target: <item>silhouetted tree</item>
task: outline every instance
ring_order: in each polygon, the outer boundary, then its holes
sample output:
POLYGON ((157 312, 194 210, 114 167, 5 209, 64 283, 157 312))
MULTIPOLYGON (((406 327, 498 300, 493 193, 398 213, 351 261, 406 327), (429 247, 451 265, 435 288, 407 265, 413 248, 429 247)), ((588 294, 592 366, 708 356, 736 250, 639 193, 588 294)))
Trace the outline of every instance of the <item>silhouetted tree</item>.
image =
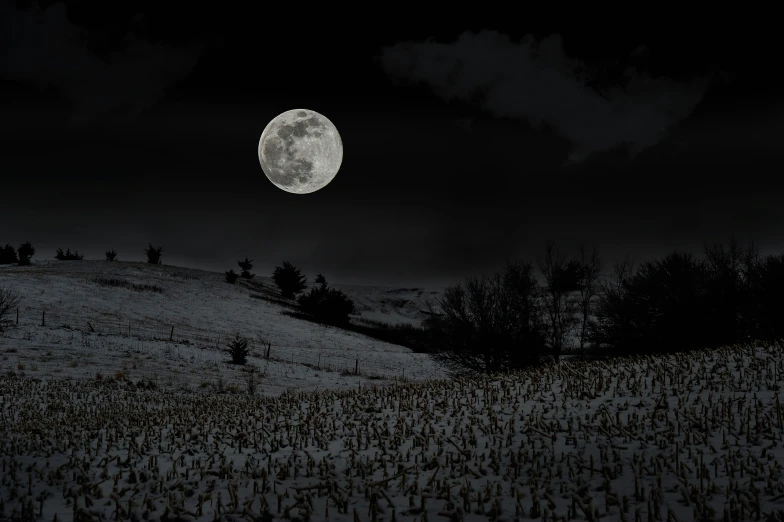
POLYGON ((66 252, 64 252, 59 248, 58 248, 55 258, 59 260, 83 260, 84 256, 76 251, 72 254, 68 248, 66 252))
POLYGON ((707 290, 706 308, 708 320, 704 334, 706 343, 710 346, 718 346, 724 344, 734 344, 748 341, 754 334, 755 310, 755 301, 753 294, 754 275, 760 265, 760 256, 753 243, 743 248, 733 236, 726 249, 723 245, 705 246, 707 277, 707 290))
POLYGON ((522 368, 537 364, 549 351, 547 344, 547 334, 538 297, 538 286, 530 263, 506 263, 504 272, 478 278, 466 278, 465 283, 448 287, 435 306, 427 302, 428 318, 424 321, 433 357, 455 374, 465 374, 495 372, 522 368))
POLYGON ((589 255, 584 245, 579 245, 579 275, 577 278, 577 283, 579 294, 579 301, 581 316, 580 345, 581 350, 585 348, 587 335, 587 328, 592 316, 592 310, 593 300, 599 292, 599 287, 598 283, 602 268, 602 263, 598 251, 594 245, 589 255))
POLYGON ((0 264, 14 264, 18 263, 18 258, 15 250, 10 244, 6 244, 4 248, 0 249, 0 264))
POLYGON ((580 280, 580 264, 576 259, 567 262, 566 258, 557 252, 553 241, 547 241, 545 249, 545 258, 539 261, 539 267, 545 281, 545 285, 541 292, 542 302, 548 327, 548 343, 555 358, 557 361, 566 344, 568 336, 573 332, 577 324, 576 315, 578 308, 577 302, 570 297, 570 293, 581 289, 580 280))
POLYGON ((282 267, 275 267, 273 275, 273 279, 275 283, 279 288, 283 297, 287 298, 291 298, 298 293, 307 288, 305 284, 308 279, 302 275, 301 270, 295 267, 288 262, 284 261, 282 267))
POLYGON ((3 324, 7 317, 13 309, 17 308, 21 298, 18 292, 4 287, 0 287, 0 331, 3 331, 3 324))
POLYGON ((19 246, 17 250, 18 254, 18 265, 21 266, 30 265, 31 263, 30 259, 35 253, 35 249, 29 241, 19 246))
POLYGON ((588 324, 586 336, 588 341, 595 352, 611 355, 616 354, 621 354, 624 349, 628 350, 639 341, 639 333, 634 330, 634 317, 638 312, 631 309, 630 282, 635 272, 635 262, 626 255, 623 260, 613 262, 614 275, 612 279, 600 283, 593 321, 588 324))
POLYGON ((312 315, 319 320, 331 324, 346 324, 349 320, 349 316, 355 309, 353 301, 342 291, 332 288, 328 288, 327 282, 323 275, 319 274, 316 279, 320 286, 314 286, 306 293, 299 296, 298 302, 302 311, 312 315))
POLYGON ((250 271, 253 267, 252 260, 250 260, 246 257, 244 261, 239 261, 237 262, 239 266, 242 270, 241 277, 245 279, 252 279, 255 274, 251 274, 250 271))
POLYGON ((144 251, 147 257, 147 262, 153 264, 161 264, 162 251, 162 247, 160 245, 157 249, 152 246, 152 244, 149 244, 149 248, 144 251))
POLYGON ((228 270, 230 271, 225 272, 225 281, 230 284, 235 284, 239 276, 233 269, 228 270))
POLYGON ((613 350, 628 353, 645 353, 670 352, 703 348, 707 346, 704 335, 709 313, 707 287, 708 276, 706 262, 695 259, 692 254, 673 252, 660 260, 643 263, 634 275, 622 283, 622 291, 616 294, 610 293, 601 297, 597 312, 600 333, 599 339, 609 343, 613 350))
POLYGON ((116 259, 117 254, 116 251, 112 250, 106 252, 106 260, 109 261, 115 261, 116 259))
POLYGON ((249 355, 248 343, 247 339, 243 338, 239 334, 235 334, 235 338, 228 343, 228 348, 224 350, 227 353, 232 357, 232 363, 242 365, 246 364, 248 355, 249 355))
POLYGON ((751 303, 750 310, 752 333, 753 337, 762 340, 777 340, 784 337, 784 300, 781 296, 784 292, 784 255, 770 255, 756 265, 750 273, 750 291, 751 303))

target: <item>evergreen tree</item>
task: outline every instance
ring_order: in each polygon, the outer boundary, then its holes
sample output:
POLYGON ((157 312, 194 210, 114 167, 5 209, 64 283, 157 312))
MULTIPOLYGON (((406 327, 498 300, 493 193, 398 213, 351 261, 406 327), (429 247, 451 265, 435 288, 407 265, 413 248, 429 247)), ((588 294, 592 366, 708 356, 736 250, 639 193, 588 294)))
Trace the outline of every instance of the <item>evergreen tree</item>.
POLYGON ((301 270, 295 267, 288 262, 284 261, 282 267, 276 267, 273 274, 273 280, 279 288, 284 298, 292 298, 296 294, 307 288, 306 284, 307 278, 301 274, 301 270))
POLYGON ((117 254, 116 251, 112 250, 106 252, 106 260, 109 261, 115 261, 116 259, 117 254))
POLYGON ((240 277, 247 279, 251 279, 256 275, 249 273, 253 266, 252 261, 246 257, 244 261, 239 261, 237 262, 239 266, 242 270, 240 277))
POLYGON ((18 263, 18 258, 15 250, 10 244, 6 244, 4 248, 0 249, 0 264, 13 264, 18 263))
POLYGON ((20 245, 17 251, 18 253, 18 265, 21 266, 30 265, 31 263, 30 259, 35 253, 35 249, 29 241, 21 245, 20 245))
POLYGON ((328 288, 326 280, 322 274, 318 274, 316 281, 319 285, 311 288, 309 292, 303 294, 298 298, 298 302, 302 311, 312 315, 317 319, 324 322, 332 324, 346 324, 349 320, 349 316, 355 309, 353 301, 342 291, 332 288, 328 288))
POLYGON ((157 249, 152 246, 152 244, 149 244, 149 248, 144 251, 147 256, 147 262, 153 264, 161 264, 162 251, 162 247, 160 245, 157 249))
POLYGON ((243 338, 239 334, 235 334, 235 339, 229 342, 228 348, 224 350, 227 353, 232 357, 232 363, 242 365, 246 364, 248 355, 249 355, 248 343, 247 339, 243 338))
POLYGON ((230 271, 225 272, 225 281, 230 284, 235 284, 239 276, 233 269, 228 270, 230 271))

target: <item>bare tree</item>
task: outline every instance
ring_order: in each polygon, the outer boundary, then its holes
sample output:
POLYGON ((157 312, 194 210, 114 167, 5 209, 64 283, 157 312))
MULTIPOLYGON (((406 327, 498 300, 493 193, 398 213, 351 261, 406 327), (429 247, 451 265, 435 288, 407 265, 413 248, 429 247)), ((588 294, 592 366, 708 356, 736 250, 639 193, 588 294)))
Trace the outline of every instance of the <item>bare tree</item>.
POLYGON ((557 361, 566 344, 569 334, 573 332, 576 325, 576 313, 578 309, 576 301, 569 295, 576 290, 580 290, 579 275, 579 263, 575 260, 569 261, 555 249, 555 243, 547 240, 544 259, 539 261, 539 268, 545 280, 545 285, 541 292, 541 296, 548 326, 548 342, 553 355, 557 361))
POLYGON ((3 323, 7 315, 9 315, 14 308, 16 308, 21 300, 21 298, 17 292, 4 287, 0 287, 0 331, 3 331, 3 323))
POLYGON ((597 249, 594 245, 589 255, 585 247, 582 243, 579 248, 580 280, 580 299, 579 299, 581 315, 580 348, 582 351, 585 347, 587 327, 590 319, 592 305, 592 299, 599 294, 599 279, 602 268, 602 263, 597 249))
POLYGON ((430 303, 426 303, 428 317, 424 324, 428 333, 432 357, 456 374, 491 373, 535 365, 545 352, 545 334, 537 301, 537 286, 529 263, 508 263, 503 273, 477 278, 466 278, 465 283, 449 287, 438 301, 438 310, 430 303))
POLYGON ((717 339, 716 344, 720 342, 732 344, 748 340, 751 336, 754 321, 752 311, 758 301, 753 298, 752 281, 755 267, 759 266, 759 253, 753 242, 745 247, 741 246, 734 236, 730 239, 728 249, 721 245, 705 246, 708 272, 708 288, 711 295, 708 305, 712 324, 707 335, 717 339))
POLYGON ((608 280, 600 282, 597 302, 595 307, 594 320, 589 323, 586 329, 586 339, 591 343, 593 351, 617 350, 619 344, 629 337, 632 326, 632 320, 627 299, 629 285, 635 272, 635 263, 627 254, 622 261, 613 260, 613 276, 608 280))
POLYGON ((620 294, 624 290, 624 285, 629 282, 634 272, 635 266, 635 261, 626 254, 622 261, 614 260, 613 263, 613 277, 611 283, 603 283, 602 286, 613 290, 620 294))

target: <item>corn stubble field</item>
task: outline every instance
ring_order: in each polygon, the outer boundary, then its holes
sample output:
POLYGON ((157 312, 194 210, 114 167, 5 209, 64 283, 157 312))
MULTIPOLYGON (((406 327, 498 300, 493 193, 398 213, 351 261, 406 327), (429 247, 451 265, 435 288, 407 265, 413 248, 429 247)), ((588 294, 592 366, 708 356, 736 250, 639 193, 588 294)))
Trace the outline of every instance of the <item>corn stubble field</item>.
POLYGON ((0 448, 1 456, 0 520, 333 520, 337 521, 582 520, 675 521, 698 520, 784 520, 782 384, 784 344, 755 344, 677 355, 588 362, 563 361, 539 369, 488 378, 423 381, 336 391, 284 393, 276 398, 135 389, 117 381, 47 380, 13 377, 0 382, 0 448))

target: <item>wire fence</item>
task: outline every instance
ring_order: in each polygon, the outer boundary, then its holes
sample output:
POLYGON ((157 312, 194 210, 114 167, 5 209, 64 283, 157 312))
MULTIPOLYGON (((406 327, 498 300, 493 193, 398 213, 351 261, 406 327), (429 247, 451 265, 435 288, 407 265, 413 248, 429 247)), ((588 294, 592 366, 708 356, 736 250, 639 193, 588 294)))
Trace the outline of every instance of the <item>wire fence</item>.
MULTIPOLYGON (((83 312, 59 309, 50 306, 44 308, 20 307, 8 317, 18 326, 39 329, 61 329, 124 340, 122 349, 143 354, 155 354, 160 357, 174 360, 217 364, 230 358, 224 353, 236 333, 231 329, 201 328, 186 324, 174 324, 152 319, 129 319, 119 314, 110 314, 87 309, 83 312)), ((412 358, 425 358, 425 354, 415 354, 405 349, 395 352, 388 352, 348 350, 338 345, 339 340, 333 334, 331 340, 325 337, 295 344, 281 344, 265 339, 259 339, 252 354, 259 358, 275 362, 306 365, 312 368, 367 377, 405 378, 412 377, 417 366, 412 358)), ((368 346, 354 337, 353 342, 359 349, 368 346)))

